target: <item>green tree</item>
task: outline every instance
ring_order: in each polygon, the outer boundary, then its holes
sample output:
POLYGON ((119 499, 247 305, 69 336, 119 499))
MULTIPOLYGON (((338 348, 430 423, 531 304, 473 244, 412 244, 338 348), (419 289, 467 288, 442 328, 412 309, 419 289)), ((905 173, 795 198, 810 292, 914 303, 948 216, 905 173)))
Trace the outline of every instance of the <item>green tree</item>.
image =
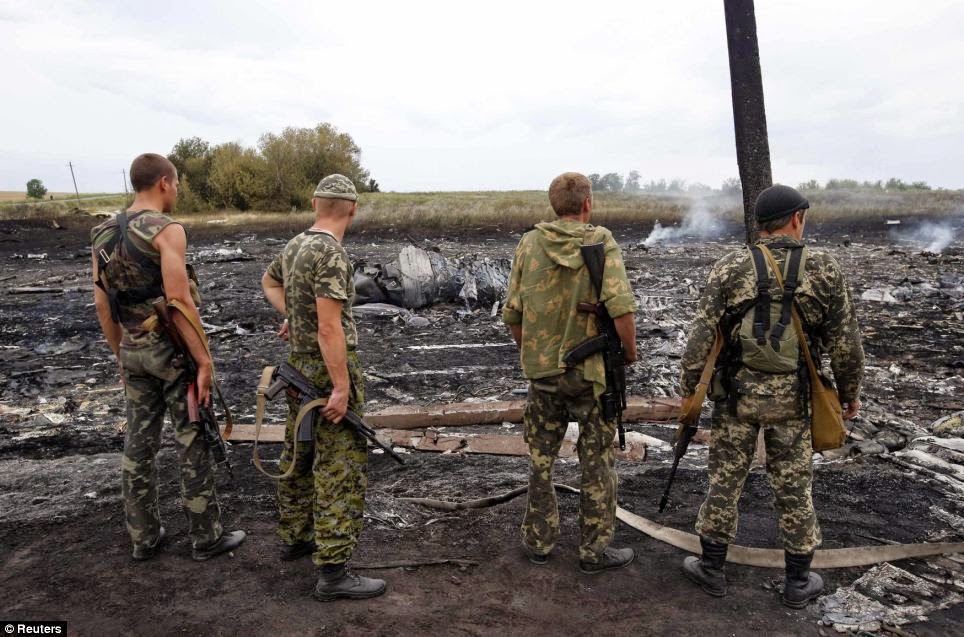
POLYGON ((619 174, 612 172, 614 173, 607 173, 600 178, 600 188, 605 191, 612 192, 618 192, 623 190, 623 179, 619 174))
POLYGON ((798 190, 804 191, 815 191, 821 189, 820 183, 815 179, 810 179, 810 180, 803 182, 798 185, 798 190))
POLYGON ((168 156, 169 160, 174 164, 182 181, 189 181, 192 195, 200 202, 209 202, 211 198, 208 182, 212 166, 212 152, 210 144, 206 141, 198 137, 182 138, 177 142, 168 156))
POLYGON ((601 180, 601 176, 597 173, 592 173, 586 176, 590 180, 592 190, 595 191, 602 190, 601 180))
POLYGON ((368 182, 367 187, 367 191, 373 193, 380 192, 379 184, 375 179, 371 178, 368 182))
POLYGON ((742 184, 740 179, 735 177, 725 179, 722 183, 721 188, 722 194, 733 195, 740 195, 742 192, 742 184))
POLYGON ((258 205, 270 204, 264 198, 268 190, 265 162, 254 149, 244 148, 239 144, 234 142, 219 145, 212 150, 211 171, 208 184, 211 195, 211 203, 218 208, 236 208, 240 210, 247 210, 258 205))
POLYGON ((35 178, 29 180, 26 184, 27 197, 35 199, 41 199, 46 195, 47 189, 43 184, 43 182, 39 179, 35 178))

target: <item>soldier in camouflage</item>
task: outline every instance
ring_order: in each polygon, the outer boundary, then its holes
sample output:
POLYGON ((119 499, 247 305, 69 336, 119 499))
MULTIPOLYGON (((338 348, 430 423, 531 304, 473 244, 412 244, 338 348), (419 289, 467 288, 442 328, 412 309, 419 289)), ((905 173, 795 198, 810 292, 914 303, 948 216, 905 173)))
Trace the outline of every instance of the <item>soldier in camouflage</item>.
MULTIPOLYGON (((738 501, 752 461, 759 430, 763 431, 767 460, 767 473, 774 496, 786 557, 785 605, 800 609, 822 591, 822 578, 809 570, 813 553, 822 540, 812 501, 812 452, 805 367, 796 347, 792 353, 801 360, 797 372, 775 373, 753 369, 739 349, 739 325, 757 298, 757 277, 749 249, 745 247, 724 256, 711 269, 682 360, 681 396, 692 396, 713 343, 717 326, 722 325, 727 340, 721 359, 729 362, 717 367, 716 389, 709 460, 709 491, 697 517, 696 529, 701 538, 702 558, 689 557, 684 561, 684 573, 711 595, 724 596, 727 584, 723 570, 728 545, 737 535, 738 501)), ((794 299, 818 363, 823 353, 828 355, 847 420, 859 412, 864 359, 858 323, 848 286, 838 263, 826 253, 808 248, 794 299)), ((784 270, 790 250, 802 246, 808 201, 792 188, 777 185, 762 192, 754 205, 761 232, 758 243, 767 246, 784 270)), ((770 298, 781 299, 783 290, 771 279, 770 298)))
POLYGON ((614 437, 617 423, 602 420, 598 398, 605 390, 605 371, 600 352, 569 368, 562 362, 566 352, 598 332, 588 313, 576 311, 578 303, 602 301, 615 321, 629 363, 636 361, 634 300, 617 243, 607 229, 588 224, 592 210, 591 183, 579 173, 564 173, 550 183, 549 199, 558 219, 538 224, 523 236, 515 252, 503 318, 519 348, 523 373, 530 382, 524 418, 525 438, 530 448, 530 474, 528 504, 521 529, 523 548, 533 564, 545 564, 559 535, 559 516, 551 472, 570 420, 579 421, 577 448, 582 470, 580 509, 580 569, 586 573, 596 573, 630 564, 636 555, 632 549, 609 547, 614 533, 617 477, 614 468, 614 437), (582 244, 604 243, 605 269, 603 285, 598 300, 580 251, 582 244))
POLYGON ((309 229, 290 240, 265 273, 261 281, 266 298, 286 319, 280 334, 291 344, 288 362, 323 391, 331 393, 314 426, 314 445, 299 445, 299 457, 293 458, 297 402, 289 400, 289 413, 280 468, 285 473, 293 461, 297 464, 291 476, 278 482, 279 518, 278 534, 282 541, 281 560, 289 561, 311 554, 320 573, 313 593, 317 600, 360 599, 381 595, 387 586, 383 580, 356 576, 347 567, 362 530, 365 494, 367 487, 367 440, 342 420, 348 408, 361 416, 364 403, 364 381, 356 350, 358 337, 350 309, 355 296, 352 265, 341 242, 357 210, 357 192, 350 178, 335 174, 320 180, 312 200, 316 220, 309 229))
MULTIPOLYGON (((167 215, 173 210, 179 181, 174 167, 164 156, 145 153, 134 160, 129 171, 136 198, 126 212, 92 229, 94 297, 97 316, 110 348, 116 357, 126 393, 127 421, 122 468, 122 486, 127 528, 133 544, 133 559, 146 560, 157 554, 167 537, 159 516, 156 459, 165 412, 170 411, 178 454, 183 509, 189 524, 193 559, 202 561, 238 547, 245 537, 244 531, 223 532, 215 489, 215 475, 211 454, 199 426, 189 420, 187 409, 187 381, 183 368, 177 364, 173 346, 164 334, 146 327, 145 320, 153 315, 152 302, 157 296, 179 301, 199 318, 185 263, 186 237, 183 227, 167 215), (126 241, 118 225, 122 217, 126 223, 126 241), (117 300, 112 309, 111 295, 117 300), (107 258, 103 273, 100 265, 107 258)), ((213 367, 206 348, 182 315, 174 313, 185 341, 198 365, 198 401, 209 402, 213 367)))

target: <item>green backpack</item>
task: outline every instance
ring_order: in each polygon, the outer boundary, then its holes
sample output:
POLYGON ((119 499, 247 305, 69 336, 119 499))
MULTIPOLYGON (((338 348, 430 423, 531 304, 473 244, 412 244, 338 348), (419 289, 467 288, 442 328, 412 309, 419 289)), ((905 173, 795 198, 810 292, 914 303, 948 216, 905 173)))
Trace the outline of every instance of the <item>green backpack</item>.
POLYGON ((806 253, 804 247, 794 247, 790 249, 783 271, 784 286, 781 294, 775 298, 770 295, 771 277, 767 262, 759 247, 751 246, 758 293, 754 307, 743 316, 739 331, 742 364, 753 370, 772 373, 788 373, 797 371, 800 364, 800 346, 798 336, 791 323, 791 309, 806 261, 806 253))

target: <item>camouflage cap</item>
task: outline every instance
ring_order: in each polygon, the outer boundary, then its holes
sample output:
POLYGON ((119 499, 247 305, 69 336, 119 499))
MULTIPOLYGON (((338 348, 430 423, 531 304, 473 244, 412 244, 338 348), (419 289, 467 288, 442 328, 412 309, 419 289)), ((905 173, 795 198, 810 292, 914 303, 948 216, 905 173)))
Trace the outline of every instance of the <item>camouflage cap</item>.
POLYGON ((333 174, 325 177, 319 182, 313 194, 314 197, 343 199, 353 201, 357 201, 357 191, 352 181, 348 178, 339 174, 333 174))

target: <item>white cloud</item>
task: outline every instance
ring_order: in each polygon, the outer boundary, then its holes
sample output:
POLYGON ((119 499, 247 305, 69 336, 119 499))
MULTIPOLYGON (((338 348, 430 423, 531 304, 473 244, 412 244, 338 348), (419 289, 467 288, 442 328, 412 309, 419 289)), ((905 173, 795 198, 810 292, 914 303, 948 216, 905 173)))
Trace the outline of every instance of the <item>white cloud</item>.
MULTIPOLYGON (((197 135, 216 143, 235 140, 252 145, 263 132, 327 121, 350 133, 363 150, 363 162, 384 187, 398 190, 512 188, 542 188, 555 173, 567 169, 597 172, 640 170, 644 178, 677 177, 714 184, 736 173, 722 3, 693 0, 678 2, 405 2, 171 2, 156 4, 72 0, 47 6, 39 2, 8 2, 0 12, 0 79, 6 89, 0 121, 0 189, 20 189, 28 178, 40 177, 54 190, 70 189, 66 161, 74 161, 83 190, 116 190, 120 172, 139 151, 167 152, 179 138, 197 135)), ((812 177, 903 178, 956 187, 964 186, 958 167, 964 159, 964 86, 953 78, 964 53, 964 8, 948 0, 932 0, 925 10, 908 11, 904 3, 770 0, 756 3, 775 179, 792 183, 812 177)))

